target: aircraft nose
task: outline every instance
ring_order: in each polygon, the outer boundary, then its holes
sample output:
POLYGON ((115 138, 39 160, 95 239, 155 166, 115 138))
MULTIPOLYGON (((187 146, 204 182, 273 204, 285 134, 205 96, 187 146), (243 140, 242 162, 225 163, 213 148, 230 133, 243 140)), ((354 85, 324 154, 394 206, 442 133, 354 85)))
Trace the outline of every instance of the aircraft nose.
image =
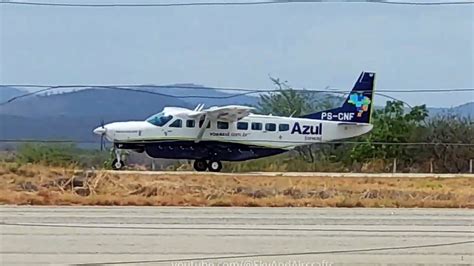
POLYGON ((102 126, 100 127, 98 127, 95 129, 93 131, 94 134, 101 135, 105 133, 106 132, 106 128, 102 126))

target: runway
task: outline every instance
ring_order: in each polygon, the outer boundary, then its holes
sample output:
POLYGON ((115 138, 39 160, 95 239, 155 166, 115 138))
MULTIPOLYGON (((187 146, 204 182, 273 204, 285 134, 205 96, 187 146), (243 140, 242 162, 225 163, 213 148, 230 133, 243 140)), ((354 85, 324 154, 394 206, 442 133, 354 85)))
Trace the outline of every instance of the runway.
POLYGON ((369 177, 376 178, 474 178, 474 174, 470 173, 458 173, 454 174, 444 173, 358 173, 346 172, 348 173, 340 172, 242 172, 236 173, 216 172, 178 171, 149 171, 127 170, 107 170, 103 172, 120 175, 139 175, 152 176, 169 175, 204 176, 252 176, 273 177, 277 176, 290 177, 322 177, 345 178, 345 177, 352 178, 369 177))
POLYGON ((26 207, 4 206, 0 208, 1 218, 1 265, 90 264, 109 263, 151 265, 157 264, 183 266, 197 265, 204 266, 216 265, 227 266, 275 266, 355 265, 403 263, 414 264, 474 264, 474 211, 465 209, 355 209, 333 208, 182 208, 160 207, 26 207))

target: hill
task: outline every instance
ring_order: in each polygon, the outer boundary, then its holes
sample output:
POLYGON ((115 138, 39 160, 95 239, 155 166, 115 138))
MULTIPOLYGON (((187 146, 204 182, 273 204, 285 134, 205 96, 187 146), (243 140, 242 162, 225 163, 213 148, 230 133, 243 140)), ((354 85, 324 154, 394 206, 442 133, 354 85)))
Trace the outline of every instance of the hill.
MULTIPOLYGON (((144 92, 137 92, 120 90, 98 89, 85 89, 71 92, 32 96, 19 99, 10 103, 0 106, 0 118, 1 124, 0 139, 60 139, 92 141, 98 141, 97 136, 93 135, 91 130, 100 124, 102 119, 106 122, 129 120, 143 120, 155 113, 159 112, 166 106, 175 106, 189 108, 193 108, 199 103, 203 103, 207 106, 213 105, 238 104, 256 105, 258 97, 245 96, 217 99, 208 97, 227 97, 233 95, 228 93, 205 89, 199 90, 174 88, 171 84, 170 87, 157 90, 146 86, 135 87, 144 92), (200 96, 198 97, 182 99, 163 95, 163 94, 181 96, 200 96), (158 92, 161 94, 152 94, 147 92, 158 92)), ((5 91, 3 102, 15 96, 20 95, 26 92, 13 88, 9 88, 5 91)))
POLYGON ((474 102, 470 102, 455 107, 447 108, 429 108, 430 116, 442 115, 445 114, 453 114, 458 115, 464 117, 469 117, 474 118, 474 102))
MULTIPOLYGON (((97 136, 93 135, 91 130, 100 124, 102 119, 106 123, 115 121, 132 120, 144 120, 149 116, 160 111, 166 106, 173 106, 193 108, 199 103, 203 103, 207 106, 232 104, 251 105, 257 105, 259 97, 244 95, 234 96, 237 91, 230 93, 208 88, 193 84, 174 84, 158 88, 151 86, 130 87, 143 91, 139 92, 105 89, 89 89, 44 95, 38 95, 22 98, 10 103, 0 106, 0 139, 63 139, 89 141, 98 141, 97 136), (172 97, 168 95, 178 96, 183 98, 172 97)), ((474 117, 474 102, 451 108, 429 108, 430 115, 449 113, 474 117)), ((25 93, 21 88, 3 87, 0 96, 1 102, 25 93)))
POLYGON ((58 94, 26 97, 5 105, 0 108, 0 114, 39 118, 40 117, 56 117, 75 118, 94 117, 100 121, 100 119, 113 120, 122 118, 125 119, 138 119, 142 120, 148 116, 159 111, 165 106, 171 105, 183 107, 192 107, 189 103, 176 98, 128 91, 116 91, 101 89, 85 89, 80 91, 58 94))
POLYGON ((97 89, 85 89, 77 91, 47 95, 38 95, 23 98, 2 106, 0 109, 0 114, 4 114, 29 117, 55 117, 59 116, 70 117, 88 117, 92 116, 98 119, 143 119, 151 115, 160 111, 164 106, 174 106, 192 108, 198 104, 203 102, 207 106, 215 105, 238 104, 256 105, 258 97, 246 96, 239 96, 235 97, 231 94, 215 90, 187 88, 189 89, 173 88, 171 84, 169 88, 162 88, 156 89, 145 86, 129 88, 139 90, 139 92, 123 90, 97 89))
POLYGON ((13 97, 26 93, 26 91, 18 88, 6 86, 7 87, 1 87, 0 90, 0 102, 4 102, 12 98, 13 97))
POLYGON ((204 104, 207 106, 235 104, 256 105, 258 101, 258 95, 254 94, 244 95, 238 95, 244 93, 238 90, 226 92, 195 84, 188 83, 184 84, 176 84, 161 86, 158 89, 150 86, 141 86, 138 88, 142 89, 180 97, 187 97, 182 100, 194 106, 198 104, 204 104))

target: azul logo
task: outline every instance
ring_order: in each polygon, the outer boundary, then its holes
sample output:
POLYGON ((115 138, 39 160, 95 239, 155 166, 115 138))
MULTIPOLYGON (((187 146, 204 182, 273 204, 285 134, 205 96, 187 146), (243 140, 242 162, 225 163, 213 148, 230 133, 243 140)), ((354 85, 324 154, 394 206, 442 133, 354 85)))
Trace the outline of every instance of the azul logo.
POLYGON ((364 94, 358 93, 351 93, 349 97, 348 103, 352 104, 356 107, 357 111, 357 117, 361 117, 364 112, 368 111, 371 101, 369 97, 362 95, 364 94))
POLYGON ((300 125, 297 121, 293 126, 292 131, 291 129, 291 134, 296 134, 294 133, 305 135, 322 135, 322 123, 321 123, 317 125, 300 125))

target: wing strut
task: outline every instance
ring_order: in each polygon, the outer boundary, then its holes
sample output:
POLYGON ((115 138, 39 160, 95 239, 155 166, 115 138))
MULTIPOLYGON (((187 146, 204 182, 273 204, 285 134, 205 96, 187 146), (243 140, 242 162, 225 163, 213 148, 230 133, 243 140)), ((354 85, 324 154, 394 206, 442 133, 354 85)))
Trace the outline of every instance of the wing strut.
POLYGON ((196 143, 200 142, 202 138, 205 131, 206 130, 209 123, 210 122, 208 117, 206 114, 204 121, 200 130, 198 133, 198 134, 194 142, 196 143))

